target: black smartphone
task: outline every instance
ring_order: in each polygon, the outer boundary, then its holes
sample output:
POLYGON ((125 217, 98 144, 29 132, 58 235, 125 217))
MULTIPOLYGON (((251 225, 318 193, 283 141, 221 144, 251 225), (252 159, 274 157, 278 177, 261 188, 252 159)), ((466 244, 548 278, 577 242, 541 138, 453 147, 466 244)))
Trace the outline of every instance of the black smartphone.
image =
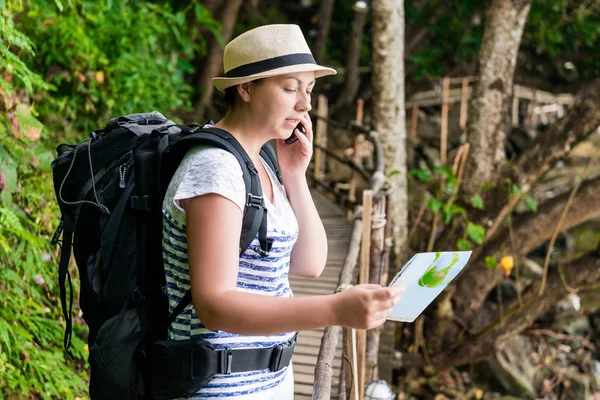
MULTIPOLYGON (((286 139, 285 140, 285 144, 287 144, 289 145, 297 141, 298 139, 298 138, 293 132, 292 135, 286 139)), ((305 129, 301 122, 296 127, 300 132, 304 134, 305 133, 305 129)))

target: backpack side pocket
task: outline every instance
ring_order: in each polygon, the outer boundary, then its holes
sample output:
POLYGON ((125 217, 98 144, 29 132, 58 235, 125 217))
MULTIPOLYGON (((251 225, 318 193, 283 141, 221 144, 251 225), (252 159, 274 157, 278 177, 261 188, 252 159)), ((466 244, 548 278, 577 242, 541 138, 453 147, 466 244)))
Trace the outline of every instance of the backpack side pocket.
POLYGON ((145 395, 142 373, 140 366, 137 360, 137 350, 143 339, 138 309, 137 307, 133 307, 107 320, 100 328, 94 344, 90 349, 89 362, 91 369, 89 393, 92 399, 114 399, 118 400, 143 399, 145 395))

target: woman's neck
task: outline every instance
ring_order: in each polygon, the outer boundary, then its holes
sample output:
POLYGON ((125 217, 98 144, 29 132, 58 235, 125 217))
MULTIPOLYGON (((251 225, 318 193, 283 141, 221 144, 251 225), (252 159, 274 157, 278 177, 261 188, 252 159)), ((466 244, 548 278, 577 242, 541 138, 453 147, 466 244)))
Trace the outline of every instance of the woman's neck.
POLYGON ((255 164, 259 161, 259 154, 261 148, 269 139, 257 124, 253 123, 252 119, 248 118, 240 113, 229 112, 226 116, 215 124, 215 127, 225 130, 232 134, 246 151, 255 164))

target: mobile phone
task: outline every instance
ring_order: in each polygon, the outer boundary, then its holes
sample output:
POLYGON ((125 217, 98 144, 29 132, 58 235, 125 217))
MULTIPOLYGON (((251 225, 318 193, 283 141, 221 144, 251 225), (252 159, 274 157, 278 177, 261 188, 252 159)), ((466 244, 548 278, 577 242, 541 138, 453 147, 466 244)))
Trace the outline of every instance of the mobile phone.
MULTIPOLYGON (((285 144, 287 144, 289 145, 297 141, 298 139, 298 138, 293 132, 292 135, 286 139, 285 140, 285 144)), ((305 129, 301 122, 296 127, 300 132, 304 134, 305 133, 305 129)))

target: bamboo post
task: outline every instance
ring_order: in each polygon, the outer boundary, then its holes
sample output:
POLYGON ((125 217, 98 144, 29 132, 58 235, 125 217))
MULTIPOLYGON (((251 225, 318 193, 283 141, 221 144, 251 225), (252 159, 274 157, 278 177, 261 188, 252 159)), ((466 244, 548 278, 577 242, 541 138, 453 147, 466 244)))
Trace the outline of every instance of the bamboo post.
MULTIPOLYGON (((324 118, 327 118, 328 112, 328 105, 326 96, 322 95, 319 95, 317 105, 317 117, 316 132, 314 140, 318 144, 323 147, 326 147, 327 143, 327 124, 324 118)), ((324 175, 326 167, 326 155, 317 147, 315 150, 315 161, 314 176, 315 180, 320 180, 324 175)))
MULTIPOLYGON (((357 181, 358 175, 353 168, 351 179, 349 193, 349 200, 355 203, 356 199, 356 191, 357 181)), ((356 122, 358 125, 362 125, 363 117, 364 103, 364 99, 358 99, 357 103, 356 116, 356 122)), ((355 137, 354 142, 354 149, 353 158, 354 162, 360 165, 359 148, 358 137, 355 137)))
POLYGON ((364 105, 364 100, 362 99, 358 99, 357 102, 356 118, 356 122, 358 125, 362 125, 363 121, 364 105))
POLYGON ((357 389, 358 385, 357 362, 356 364, 357 356, 355 349, 356 345, 356 329, 343 328, 343 353, 348 357, 349 363, 346 359, 342 360, 342 365, 343 365, 340 382, 339 397, 338 395, 339 400, 358 400, 358 391, 357 389))
POLYGON ((462 80, 461 95, 460 118, 460 127, 463 131, 466 127, 467 120, 468 102, 468 97, 469 83, 468 79, 464 78, 462 80))
POLYGON ((349 371, 349 367, 347 363, 346 357, 351 360, 352 358, 350 354, 350 346, 348 342, 348 329, 344 327, 342 329, 342 355, 340 376, 338 394, 338 400, 346 400, 349 398, 348 393, 348 387, 352 388, 352 384, 348 382, 350 379, 351 374, 349 371))
POLYGON ((417 140, 417 135, 418 119, 419 107, 417 106, 413 106, 412 108, 411 121, 410 133, 410 137, 414 144, 417 140))
POLYGON ((514 127, 518 126, 519 122, 519 91, 518 86, 514 85, 516 86, 513 89, 512 110, 512 119, 511 117, 512 126, 514 127))
MULTIPOLYGON (((365 190, 363 193, 363 213, 362 217, 363 221, 363 228, 360 263, 359 283, 369 283, 370 250, 371 238, 371 220, 372 210, 373 190, 365 190)), ((357 357, 358 366, 357 370, 358 378, 358 389, 359 399, 362 400, 364 395, 365 387, 366 353, 366 330, 357 330, 357 357)))
POLYGON ((449 98, 449 77, 444 77, 442 81, 442 99, 441 132, 440 155, 440 165, 445 165, 447 158, 447 151, 448 129, 448 120, 449 98))
MULTIPOLYGON (((384 273, 384 261, 383 257, 385 249, 386 205, 384 195, 379 194, 373 197, 373 209, 371 237, 369 283, 377 284, 381 285, 384 273)), ((380 337, 383 326, 378 327, 367 331, 366 360, 366 382, 369 383, 379 379, 378 353, 380 342, 380 337)))

